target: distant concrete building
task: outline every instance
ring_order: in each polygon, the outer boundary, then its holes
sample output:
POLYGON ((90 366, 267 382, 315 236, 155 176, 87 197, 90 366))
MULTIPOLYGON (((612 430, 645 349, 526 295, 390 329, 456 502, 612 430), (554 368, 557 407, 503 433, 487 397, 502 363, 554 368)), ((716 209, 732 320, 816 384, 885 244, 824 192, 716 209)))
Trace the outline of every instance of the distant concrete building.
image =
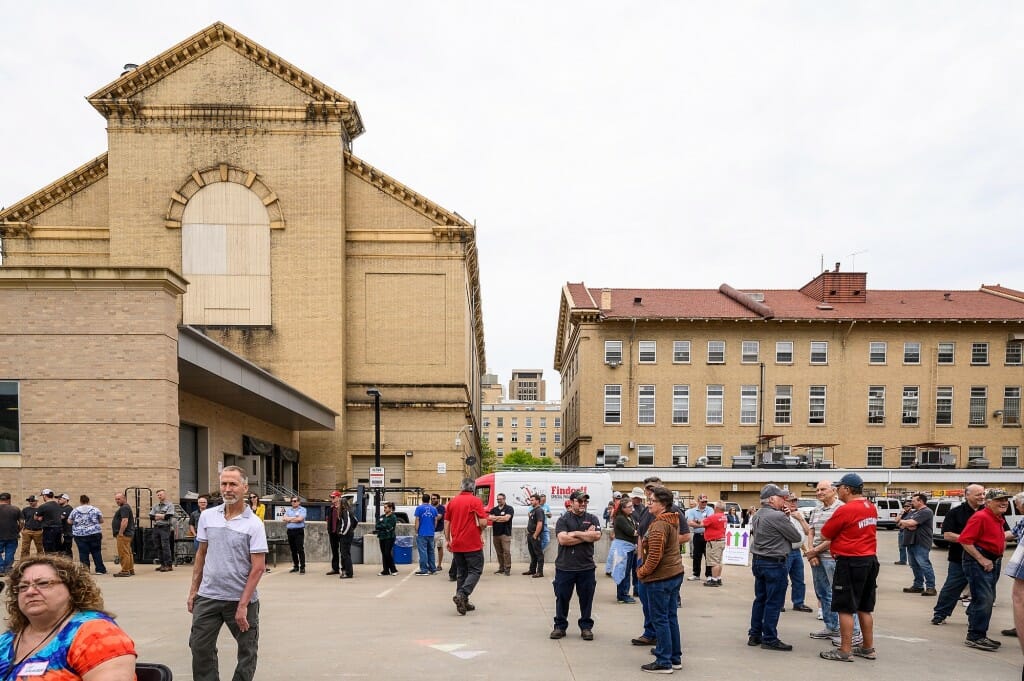
POLYGON ((479 457, 481 382, 485 359, 475 226, 354 155, 353 140, 365 131, 356 103, 223 23, 216 23, 124 74, 88 97, 108 130, 108 148, 96 158, 0 212, 4 257, 0 273, 0 405, 0 464, 7 489, 33 491, 48 487, 105 499, 128 486, 207 491, 224 463, 243 463, 260 491, 283 485, 311 498, 325 498, 331 489, 368 481, 375 448, 373 387, 381 390, 381 452, 388 486, 419 486, 451 496, 479 457))
POLYGON ((510 400, 533 401, 544 401, 546 397, 546 383, 543 379, 543 370, 529 370, 517 369, 512 371, 512 377, 509 383, 508 395, 510 400))
POLYGON ((607 289, 569 283, 563 289, 553 367, 562 375, 564 465, 615 467, 614 477, 626 486, 659 469, 678 485, 674 488, 742 498, 768 479, 801 485, 820 473, 794 474, 804 469, 835 467, 860 469, 881 493, 893 488, 954 489, 976 479, 991 479, 1015 489, 1021 488, 1021 392, 1023 384, 1024 292, 988 284, 975 291, 870 290, 864 273, 837 271, 822 273, 799 290, 732 289, 607 289))
MULTIPOLYGON (((560 457, 562 452, 561 407, 558 401, 511 399, 506 400, 502 395, 500 382, 495 374, 485 374, 483 392, 485 397, 482 409, 482 438, 497 455, 499 466, 504 455, 518 449, 529 453, 536 457, 560 457)), ((542 372, 515 370, 513 376, 519 374, 536 375, 525 380, 541 384, 532 386, 533 391, 544 392, 544 383, 541 378, 542 372)), ((513 378, 510 384, 510 395, 517 380, 513 378)), ((522 394, 532 394, 528 386, 522 394)))

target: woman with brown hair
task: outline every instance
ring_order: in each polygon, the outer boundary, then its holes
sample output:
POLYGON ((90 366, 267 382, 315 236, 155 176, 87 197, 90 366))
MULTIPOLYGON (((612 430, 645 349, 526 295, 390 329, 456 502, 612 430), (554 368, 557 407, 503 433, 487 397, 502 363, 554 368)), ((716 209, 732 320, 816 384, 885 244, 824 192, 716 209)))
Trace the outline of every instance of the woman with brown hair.
POLYGON ((649 510, 654 518, 641 542, 641 561, 637 573, 648 595, 651 624, 656 634, 655 661, 641 666, 642 671, 657 673, 672 673, 674 669, 681 669, 681 644, 677 613, 678 601, 684 570, 680 553, 680 530, 684 531, 684 538, 689 534, 688 529, 680 527, 679 514, 672 511, 673 501, 672 493, 663 487, 655 487, 651 492, 649 510))
POLYGON ((133 641, 114 622, 112 615, 104 611, 103 599, 99 589, 84 567, 60 555, 44 554, 21 561, 12 570, 5 599, 10 630, 0 636, 0 680, 33 677, 33 681, 134 681, 136 654, 133 641))

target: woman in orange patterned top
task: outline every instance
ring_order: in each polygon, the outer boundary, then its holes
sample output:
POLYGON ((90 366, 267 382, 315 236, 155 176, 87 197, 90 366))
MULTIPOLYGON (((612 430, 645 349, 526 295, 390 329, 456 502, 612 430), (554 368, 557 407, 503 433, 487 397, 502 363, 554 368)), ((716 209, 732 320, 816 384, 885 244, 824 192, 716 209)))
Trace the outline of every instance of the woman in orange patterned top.
POLYGON ((57 554, 35 555, 16 564, 10 575, 6 600, 9 630, 0 636, 0 681, 133 681, 136 656, 133 642, 114 622, 111 615, 103 610, 103 599, 96 584, 82 566, 57 554))

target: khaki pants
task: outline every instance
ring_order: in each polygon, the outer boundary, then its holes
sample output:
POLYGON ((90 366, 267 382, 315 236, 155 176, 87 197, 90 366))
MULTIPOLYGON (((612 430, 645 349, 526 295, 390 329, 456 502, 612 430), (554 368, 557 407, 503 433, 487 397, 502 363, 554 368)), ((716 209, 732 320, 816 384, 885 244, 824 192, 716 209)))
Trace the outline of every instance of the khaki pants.
POLYGON ((117 536, 116 539, 118 555, 119 555, 120 568, 122 572, 134 572, 134 562, 132 552, 132 537, 122 536, 117 536))
POLYGON ((42 538, 42 530, 32 530, 24 529, 22 532, 22 542, 20 556, 22 560, 29 557, 31 545, 34 543, 36 547, 36 555, 44 553, 42 538))
POLYGON ((511 536, 507 535, 499 535, 493 537, 493 542, 498 562, 498 570, 504 572, 509 572, 511 567, 511 553, 510 549, 511 543, 511 536))

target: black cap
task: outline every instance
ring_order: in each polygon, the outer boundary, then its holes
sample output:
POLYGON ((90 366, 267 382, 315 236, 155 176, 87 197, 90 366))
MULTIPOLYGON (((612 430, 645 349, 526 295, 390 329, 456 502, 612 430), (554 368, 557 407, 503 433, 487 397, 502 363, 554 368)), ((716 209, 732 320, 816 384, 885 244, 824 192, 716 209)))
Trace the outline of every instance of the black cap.
POLYGON ((582 491, 578 490, 571 493, 569 497, 570 501, 577 500, 589 500, 590 496, 582 491))
POLYGON ((5 501, 10 501, 11 497, 10 493, 4 492, 0 494, 0 500, 5 501))
POLYGON ((28 502, 34 502, 37 500, 35 496, 36 495, 31 495, 25 499, 28 502))

